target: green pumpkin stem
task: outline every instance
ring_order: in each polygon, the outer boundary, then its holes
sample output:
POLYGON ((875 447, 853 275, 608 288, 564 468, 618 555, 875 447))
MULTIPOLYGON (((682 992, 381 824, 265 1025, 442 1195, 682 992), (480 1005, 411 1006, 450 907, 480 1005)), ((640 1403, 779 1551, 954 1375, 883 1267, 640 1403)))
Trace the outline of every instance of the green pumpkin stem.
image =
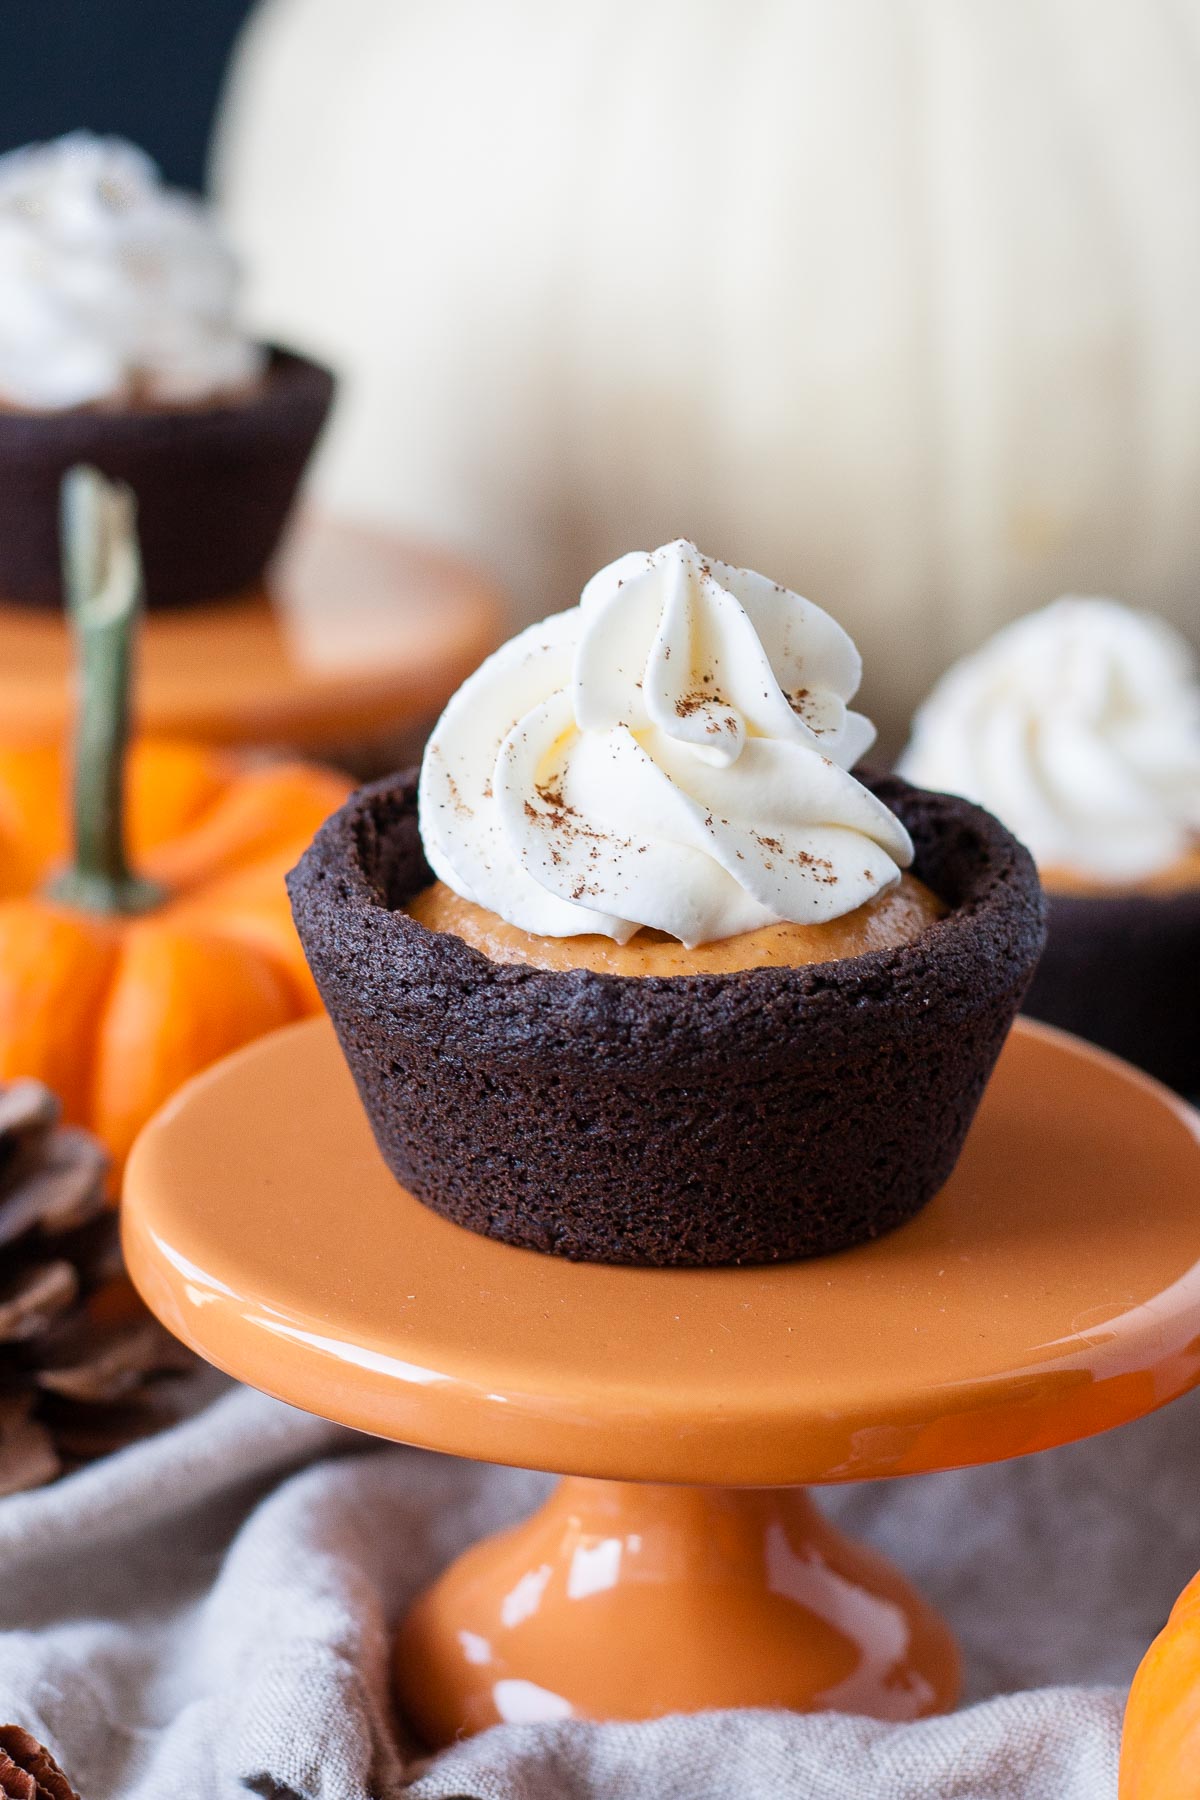
POLYGON ((125 835, 125 777, 130 724, 130 696, 137 628, 144 596, 134 494, 126 485, 109 481, 95 469, 81 465, 70 470, 63 481, 61 517, 64 579, 75 645, 76 697, 73 775, 73 861, 48 890, 53 898, 89 912, 114 915, 137 914, 158 905, 164 896, 159 886, 136 876, 129 867, 125 835))

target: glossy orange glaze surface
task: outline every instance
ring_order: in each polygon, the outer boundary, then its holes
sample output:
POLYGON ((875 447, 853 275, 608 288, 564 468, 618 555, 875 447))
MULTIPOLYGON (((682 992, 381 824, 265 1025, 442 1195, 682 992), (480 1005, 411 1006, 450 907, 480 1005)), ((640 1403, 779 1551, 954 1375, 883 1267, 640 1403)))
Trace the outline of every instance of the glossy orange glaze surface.
MULTIPOLYGON (((138 715, 142 729, 156 735, 189 737, 220 744, 265 743, 312 747, 366 739, 431 717, 502 636, 503 601, 498 589, 476 570, 449 555, 376 531, 310 515, 297 522, 273 575, 270 589, 216 604, 146 616, 139 646, 138 715)), ((0 605, 0 738, 8 742, 60 740, 70 723, 70 638, 62 616, 0 605)))
POLYGON ((497 1243, 451 1224, 400 1190, 380 1158, 330 1027, 323 1019, 271 1036, 190 1083, 141 1135, 127 1171, 124 1232, 131 1273, 155 1312, 202 1355, 257 1387, 361 1430, 481 1459, 604 1477, 753 1486, 861 1479, 989 1461, 1048 1447, 1134 1418, 1200 1382, 1200 1139, 1197 1115, 1166 1090, 1103 1053, 1043 1026, 1020 1020, 1002 1055, 952 1180, 913 1222, 879 1241, 826 1259, 764 1268, 659 1271, 576 1264, 497 1243))
POLYGON ((922 1215, 891 1237, 833 1258, 769 1269, 646 1271, 575 1265, 464 1233, 402 1193, 381 1163, 327 1023, 280 1032, 191 1083, 142 1135, 128 1169, 123 1232, 131 1271, 144 1296, 174 1331, 217 1364, 282 1398, 370 1432, 490 1460, 566 1469, 573 1475, 533 1520, 466 1553, 417 1600, 401 1630, 394 1663, 398 1697, 433 1745, 506 1719, 646 1717, 713 1706, 778 1705, 913 1719, 954 1703, 958 1658, 947 1630, 893 1569, 833 1531, 802 1494, 763 1488, 942 1468, 1034 1451, 1134 1417, 1200 1381, 1200 1142, 1196 1115, 1148 1079, 1050 1029, 1017 1022, 952 1181, 922 1215))
POLYGON ((914 941, 932 921, 945 915, 946 907, 921 881, 906 872, 898 885, 844 916, 814 926, 784 922, 688 949, 664 932, 641 930, 624 946, 595 933, 567 938, 543 937, 523 931, 437 882, 419 893, 406 910, 428 929, 455 934, 495 962, 525 964, 549 970, 583 969, 622 976, 666 976, 724 973, 759 967, 795 967, 833 961, 914 941))
POLYGON ((1048 892, 1069 895, 1103 896, 1129 894, 1169 895, 1200 888, 1200 845, 1189 853, 1155 874, 1133 883, 1117 884, 1105 883, 1069 868, 1048 867, 1039 870, 1043 885, 1048 892))
POLYGON ((496 1723, 572 1717, 640 1719, 713 1707, 758 1706, 855 1712, 900 1722, 952 1707, 960 1685, 958 1654, 946 1628, 901 1576, 875 1553, 846 1539, 825 1520, 802 1490, 728 1490, 615 1483, 568 1478, 532 1519, 468 1551, 418 1600, 402 1626, 395 1657, 396 1688, 404 1710, 426 1743, 438 1746, 496 1723))

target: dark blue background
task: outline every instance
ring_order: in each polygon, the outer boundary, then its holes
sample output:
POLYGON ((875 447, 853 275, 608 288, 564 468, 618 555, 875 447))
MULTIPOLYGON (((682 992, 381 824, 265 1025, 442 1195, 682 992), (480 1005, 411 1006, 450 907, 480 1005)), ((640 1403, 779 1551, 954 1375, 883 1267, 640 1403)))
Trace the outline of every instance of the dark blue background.
POLYGON ((203 186, 206 150, 221 79, 238 27, 251 8, 252 0, 0 0, 0 151, 79 127, 127 136, 154 155, 171 181, 193 187, 203 186))

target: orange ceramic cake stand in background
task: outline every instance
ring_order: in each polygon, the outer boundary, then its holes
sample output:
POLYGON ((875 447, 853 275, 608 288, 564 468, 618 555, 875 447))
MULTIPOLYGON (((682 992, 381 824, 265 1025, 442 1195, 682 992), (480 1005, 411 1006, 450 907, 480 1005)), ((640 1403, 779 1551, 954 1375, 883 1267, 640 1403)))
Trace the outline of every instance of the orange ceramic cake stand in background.
POLYGON ((258 1388, 366 1432, 459 1455, 562 1472, 569 1477, 535 1518, 466 1552, 414 1605, 400 1631, 395 1671, 404 1709, 431 1744, 508 1718, 637 1718, 714 1706, 832 1707, 906 1720, 953 1705, 959 1659, 947 1628, 894 1569, 826 1524, 799 1485, 902 1476, 1036 1452, 1137 1417, 1200 1382, 1200 1144, 1196 1115, 1163 1089, 1077 1041, 1022 1020, 1008 1043, 953 1180, 917 1220, 882 1241, 832 1258, 768 1268, 662 1272, 575 1264, 497 1244, 448 1223, 399 1190, 380 1159, 328 1024, 318 1020, 269 1037, 194 1081, 143 1133, 127 1171, 124 1238, 132 1274, 152 1309, 203 1356, 258 1388))
MULTIPOLYGON (((392 534, 305 514, 293 529, 267 589, 209 605, 148 614, 143 623, 137 701, 139 725, 155 736, 181 736, 224 745, 265 744, 314 751, 391 738, 409 728, 425 726, 501 636, 503 602, 496 587, 469 565, 446 553, 408 543, 392 534)), ((61 739, 70 723, 70 643, 62 616, 0 604, 0 731, 7 741, 61 739)))

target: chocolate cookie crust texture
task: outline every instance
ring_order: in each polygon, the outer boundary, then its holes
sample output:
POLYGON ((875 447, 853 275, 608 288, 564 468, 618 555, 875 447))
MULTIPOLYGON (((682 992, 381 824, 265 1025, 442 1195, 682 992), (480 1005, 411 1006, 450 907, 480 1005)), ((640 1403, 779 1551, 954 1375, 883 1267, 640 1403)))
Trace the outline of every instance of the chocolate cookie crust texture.
POLYGON ((386 1163, 405 1188, 456 1223, 511 1243, 582 1260, 662 1266, 769 1262, 830 1252, 874 1237, 910 1219, 947 1179, 1041 950, 1045 904, 1029 854, 991 815, 964 801, 859 772, 862 780, 906 825, 916 847, 914 870, 950 909, 912 942, 828 963, 695 976, 635 977, 498 964, 450 933, 429 931, 403 909, 432 879, 418 832, 415 771, 362 789, 323 828, 288 881, 299 933, 386 1163))
POLYGON ((0 413, 0 600, 37 608, 60 607, 59 491, 65 471, 79 463, 89 463, 132 486, 139 502, 139 527, 150 607, 168 609, 241 594, 257 585, 278 542, 304 468, 333 400, 334 379, 326 369, 292 352, 274 349, 261 381, 246 394, 199 405, 116 410, 81 408, 53 414, 0 413))

